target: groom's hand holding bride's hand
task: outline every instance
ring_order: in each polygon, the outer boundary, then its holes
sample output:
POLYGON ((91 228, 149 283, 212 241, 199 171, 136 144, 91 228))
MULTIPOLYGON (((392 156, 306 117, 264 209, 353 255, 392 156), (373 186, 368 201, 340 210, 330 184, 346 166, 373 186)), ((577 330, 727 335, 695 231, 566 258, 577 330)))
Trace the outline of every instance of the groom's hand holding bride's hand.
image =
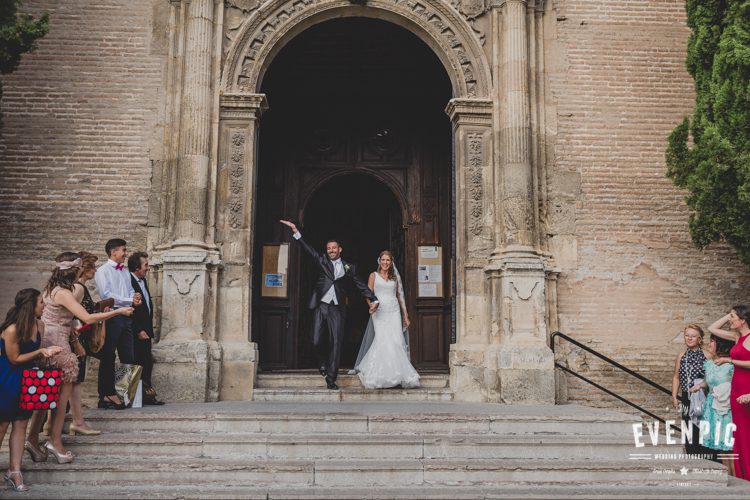
POLYGON ((369 314, 373 314, 378 309, 379 303, 375 302, 376 303, 371 303, 369 307, 369 314))
POLYGON ((280 222, 284 225, 285 225, 291 229, 293 234, 298 232, 296 225, 290 221, 282 220, 278 221, 280 222))

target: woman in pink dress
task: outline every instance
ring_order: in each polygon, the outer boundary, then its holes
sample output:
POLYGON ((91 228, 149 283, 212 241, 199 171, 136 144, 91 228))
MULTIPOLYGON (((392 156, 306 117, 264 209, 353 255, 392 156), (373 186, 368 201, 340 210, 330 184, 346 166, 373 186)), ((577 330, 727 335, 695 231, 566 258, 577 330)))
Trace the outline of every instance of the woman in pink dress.
MULTIPOLYGON (((55 457, 58 463, 70 463, 73 459, 72 454, 64 449, 61 436, 66 407, 74 384, 77 380, 79 367, 76 355, 72 352, 70 343, 74 332, 73 318, 76 317, 89 324, 108 319, 116 315, 132 315, 133 308, 124 308, 102 313, 90 314, 79 304, 83 294, 82 288, 75 286, 82 269, 82 262, 77 253, 65 252, 56 257, 55 268, 42 295, 45 306, 42 315, 42 320, 45 325, 45 333, 41 343, 42 347, 57 346, 61 348, 57 353, 45 359, 46 365, 58 367, 62 372, 62 385, 57 407, 53 412, 53 417, 49 439, 44 445, 47 451, 55 457)), ((39 437, 45 412, 37 410, 32 418, 26 448, 34 461, 46 461, 47 453, 39 447, 39 437)))
POLYGON ((729 358, 720 358, 715 361, 716 364, 731 363, 735 366, 731 383, 730 400, 733 423, 737 426, 734 435, 735 440, 734 447, 736 476, 743 479, 750 480, 750 406, 741 403, 738 399, 742 396, 750 392, 750 321, 750 305, 739 305, 732 308, 730 313, 716 321, 708 328, 711 333, 719 337, 735 341, 735 346, 731 349, 729 358), (730 329, 725 331, 722 327, 728 323, 730 329))

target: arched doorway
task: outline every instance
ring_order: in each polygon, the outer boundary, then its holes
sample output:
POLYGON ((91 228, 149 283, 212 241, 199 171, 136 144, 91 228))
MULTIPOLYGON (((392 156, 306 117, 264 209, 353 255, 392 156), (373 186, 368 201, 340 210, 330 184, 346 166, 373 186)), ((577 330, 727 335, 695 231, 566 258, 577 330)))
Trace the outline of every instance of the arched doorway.
MULTIPOLYGON (((382 248, 395 246, 404 276, 412 321, 411 335, 413 364, 421 369, 447 370, 451 330, 452 188, 450 123, 443 110, 451 97, 451 84, 439 59, 419 38, 403 28, 381 20, 354 17, 327 21, 307 29, 288 43, 278 54, 266 72, 261 89, 267 96, 270 108, 261 119, 254 231, 254 269, 261 271, 264 245, 291 241, 288 232, 277 222, 281 217, 295 220, 311 243, 321 248, 329 235, 344 239, 344 257, 356 264, 363 280, 375 266, 375 257, 382 248), (432 293, 418 283, 417 270, 421 256, 439 252, 440 258, 429 262, 442 280, 432 293)), ((264 297, 260 295, 262 272, 254 272, 253 340, 259 344, 261 370, 312 368, 306 300, 311 287, 299 249, 292 243, 289 248, 288 293, 285 297, 264 297)), ((351 293, 349 329, 342 366, 352 361, 362 320, 357 310, 363 301, 351 293)))

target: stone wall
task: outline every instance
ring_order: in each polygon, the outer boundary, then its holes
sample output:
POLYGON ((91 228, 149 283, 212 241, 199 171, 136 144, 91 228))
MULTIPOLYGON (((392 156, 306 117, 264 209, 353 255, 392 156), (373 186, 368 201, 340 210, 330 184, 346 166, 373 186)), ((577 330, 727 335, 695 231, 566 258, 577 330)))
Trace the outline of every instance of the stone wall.
POLYGON ((162 141, 160 93, 165 67, 165 30, 158 19, 168 3, 148 0, 106 0, 94 2, 89 0, 24 0, 23 8, 36 16, 45 11, 50 13, 50 33, 40 41, 36 52, 24 56, 18 71, 3 77, 4 86, 2 103, 3 123, 0 134, 0 264, 4 285, 0 291, 0 309, 4 315, 18 289, 28 286, 41 286, 51 270, 50 263, 59 252, 67 250, 88 250, 105 259, 104 244, 110 237, 124 237, 132 250, 145 248, 148 205, 152 171, 151 158, 158 158, 162 141))
MULTIPOLYGON (((668 133, 693 109, 693 82, 684 65, 688 33, 683 0, 598 1, 584 0, 553 1, 554 13, 546 19, 550 97, 556 107, 549 110, 557 124, 553 164, 548 175, 550 246, 562 271, 557 289, 560 330, 670 387, 674 356, 682 349, 681 328, 691 321, 706 326, 723 314, 733 303, 749 301, 747 271, 743 271, 731 249, 716 244, 701 252, 693 247, 689 237, 684 196, 666 177, 664 155, 668 133)), ((637 381, 612 373, 591 357, 573 350, 569 359, 571 366, 578 367, 609 386, 634 395, 637 400, 657 410, 664 410, 669 401, 637 381)), ((614 399, 569 377, 569 398, 573 402, 606 406, 619 404, 614 399)))

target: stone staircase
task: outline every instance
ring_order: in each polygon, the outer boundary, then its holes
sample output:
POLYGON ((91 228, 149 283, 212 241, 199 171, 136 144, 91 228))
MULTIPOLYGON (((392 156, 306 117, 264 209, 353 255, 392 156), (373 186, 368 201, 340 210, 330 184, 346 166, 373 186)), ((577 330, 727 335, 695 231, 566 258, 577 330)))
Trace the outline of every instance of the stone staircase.
POLYGON ((300 371, 281 373, 258 373, 253 399, 257 401, 279 402, 288 401, 328 402, 343 401, 449 401, 453 399, 453 394, 449 386, 449 375, 441 373, 420 373, 421 387, 414 389, 395 388, 378 390, 365 390, 356 375, 347 375, 343 369, 336 380, 341 390, 336 391, 328 390, 324 380, 316 371, 300 370, 300 371))
MULTIPOLYGON (((89 423, 106 432, 100 436, 66 437, 66 445, 77 456, 73 464, 24 462, 26 482, 33 486, 28 498, 136 498, 391 499, 662 498, 750 498, 750 483, 728 479, 723 467, 708 461, 657 460, 655 454, 679 453, 677 446, 634 448, 632 425, 639 418, 613 411, 572 406, 512 406, 434 401, 254 402, 178 404, 123 411, 86 410, 89 423), (634 460, 632 453, 649 454, 649 459, 634 460)), ((0 490, 0 498, 19 498, 12 491, 0 490)))

